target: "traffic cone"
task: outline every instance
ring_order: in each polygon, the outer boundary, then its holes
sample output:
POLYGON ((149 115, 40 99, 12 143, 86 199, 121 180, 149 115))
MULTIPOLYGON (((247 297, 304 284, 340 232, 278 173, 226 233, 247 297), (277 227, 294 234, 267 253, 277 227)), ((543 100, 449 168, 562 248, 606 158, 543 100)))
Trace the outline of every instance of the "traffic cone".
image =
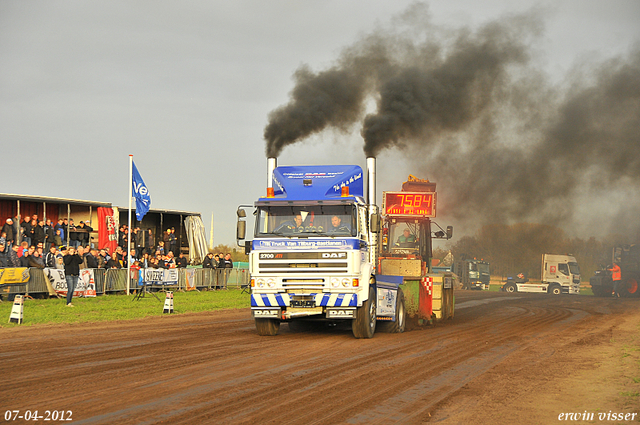
POLYGON ((22 295, 16 295, 14 301, 14 302, 10 316, 9 323, 16 323, 21 324, 23 320, 23 303, 24 299, 22 295))
POLYGON ((163 313, 173 313, 173 292, 170 291, 166 293, 166 296, 164 306, 163 313))

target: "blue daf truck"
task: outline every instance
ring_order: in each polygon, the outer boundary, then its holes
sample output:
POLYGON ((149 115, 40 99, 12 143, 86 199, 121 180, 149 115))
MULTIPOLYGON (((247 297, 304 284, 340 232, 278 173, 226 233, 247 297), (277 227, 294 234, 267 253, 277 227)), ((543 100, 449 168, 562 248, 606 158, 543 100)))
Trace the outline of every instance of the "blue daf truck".
MULTIPOLYGON (((367 158, 367 174, 358 165, 277 166, 275 158, 268 158, 267 196, 258 199, 254 205, 255 222, 253 240, 245 242, 244 247, 249 253, 249 268, 251 283, 251 308, 257 331, 261 335, 277 335, 281 322, 300 323, 320 320, 332 322, 342 320, 351 321, 353 334, 356 338, 371 338, 377 330, 403 333, 406 319, 401 276, 388 276, 376 274, 376 267, 380 216, 375 201, 375 158, 367 158), (368 182, 367 200, 364 194, 364 180, 368 182)), ((244 240, 246 231, 246 212, 241 206, 238 210, 238 240, 244 240)))

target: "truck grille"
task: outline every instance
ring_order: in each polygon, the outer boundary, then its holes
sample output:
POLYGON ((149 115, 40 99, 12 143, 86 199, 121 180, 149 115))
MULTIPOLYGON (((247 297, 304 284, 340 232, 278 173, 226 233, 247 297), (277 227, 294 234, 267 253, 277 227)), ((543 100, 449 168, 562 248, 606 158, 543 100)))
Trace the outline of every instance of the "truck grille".
POLYGON ((345 262, 295 262, 297 263, 281 262, 259 262, 259 271, 263 273, 324 273, 328 272, 339 273, 343 273, 347 271, 348 264, 345 262))
POLYGON ((258 273, 281 274, 295 274, 299 275, 314 274, 340 274, 348 272, 347 252, 297 252, 275 253, 263 252, 259 253, 258 273))

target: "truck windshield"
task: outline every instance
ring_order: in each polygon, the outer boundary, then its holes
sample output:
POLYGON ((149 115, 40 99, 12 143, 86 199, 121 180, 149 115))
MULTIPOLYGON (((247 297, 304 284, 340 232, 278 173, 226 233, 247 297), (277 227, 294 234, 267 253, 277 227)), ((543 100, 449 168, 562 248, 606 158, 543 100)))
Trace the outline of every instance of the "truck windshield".
POLYGON ((579 275, 580 274, 580 270, 577 262, 570 262, 568 263, 571 274, 575 275, 579 275))
POLYGON ((353 205, 316 205, 312 206, 258 206, 256 228, 256 236, 269 236, 280 237, 303 236, 356 236, 357 232, 355 208, 353 205))
POLYGON ((485 274, 489 275, 490 271, 489 264, 479 263, 478 266, 479 271, 483 274, 485 274))

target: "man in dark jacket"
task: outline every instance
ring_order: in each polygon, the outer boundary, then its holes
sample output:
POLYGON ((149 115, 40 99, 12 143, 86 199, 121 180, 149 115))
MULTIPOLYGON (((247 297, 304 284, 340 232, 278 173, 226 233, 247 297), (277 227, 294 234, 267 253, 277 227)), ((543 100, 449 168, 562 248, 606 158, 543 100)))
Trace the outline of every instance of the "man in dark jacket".
POLYGON ((76 228, 76 238, 78 241, 79 245, 84 247, 88 245, 89 241, 89 233, 87 232, 87 228, 84 222, 85 221, 80 221, 79 225, 76 228))
POLYGON ((213 255, 210 251, 205 257, 202 263, 202 267, 205 268, 215 268, 215 266, 216 265, 212 264, 213 260, 213 255))
POLYGON ((45 228, 45 249, 49 249, 54 242, 56 232, 55 232, 53 224, 51 220, 47 219, 45 223, 44 230, 45 228))
POLYGON ((33 255, 34 250, 35 252, 35 248, 34 246, 30 246, 24 253, 20 259, 20 267, 30 267, 29 260, 29 256, 33 255))
POLYGON ((5 254, 5 245, 4 243, 0 243, 0 268, 4 268, 8 267, 8 257, 6 252, 5 254))
POLYGON ((8 258, 8 267, 16 268, 17 267, 21 267, 20 259, 18 256, 18 252, 20 248, 19 245, 13 245, 9 251, 8 258))
POLYGON ((177 236, 175 233, 175 228, 172 227, 170 230, 171 230, 169 234, 169 251, 173 252, 175 257, 176 254, 177 256, 178 245, 177 236))
POLYGON ((45 259, 45 266, 48 268, 56 268, 56 247, 52 245, 49 249, 49 252, 46 254, 45 259))
POLYGON ((42 243, 44 247, 45 238, 46 234, 45 233, 44 221, 40 220, 37 224, 33 230, 33 240, 32 245, 37 246, 41 243, 42 243))
POLYGON ((97 250, 93 248, 86 253, 85 252, 85 256, 87 268, 92 269, 97 269, 98 267, 97 250))
POLYGON ((35 268, 44 269, 45 267, 44 260, 40 252, 40 247, 39 249, 34 251, 31 255, 28 256, 28 263, 30 268, 35 268))
POLYGON ((231 258, 231 254, 229 253, 227 253, 224 258, 224 263, 225 263, 224 267, 227 268, 233 268, 233 262, 231 258))
POLYGON ((78 239, 78 234, 80 234, 76 231, 76 227, 73 219, 69 219, 68 225, 69 239, 70 246, 76 248, 80 245, 80 241, 78 239))
POLYGON ((67 296, 66 298, 68 307, 74 307, 72 303, 73 292, 74 292, 78 282, 79 276, 80 265, 83 263, 83 259, 77 254, 75 248, 71 247, 68 250, 67 255, 64 257, 65 277, 67 284, 67 296))
POLYGON ((10 218, 8 218, 3 226, 2 230, 6 235, 6 241, 7 247, 11 247, 15 242, 15 237, 13 225, 13 220, 10 218))
POLYGON ((28 243, 28 245, 31 245, 32 229, 31 223, 30 221, 30 217, 27 216, 22 223, 20 223, 21 230, 23 237, 22 239, 28 243))
POLYGON ((181 252, 179 256, 176 260, 176 264, 177 268, 187 268, 188 263, 187 259, 184 254, 184 253, 181 252))

